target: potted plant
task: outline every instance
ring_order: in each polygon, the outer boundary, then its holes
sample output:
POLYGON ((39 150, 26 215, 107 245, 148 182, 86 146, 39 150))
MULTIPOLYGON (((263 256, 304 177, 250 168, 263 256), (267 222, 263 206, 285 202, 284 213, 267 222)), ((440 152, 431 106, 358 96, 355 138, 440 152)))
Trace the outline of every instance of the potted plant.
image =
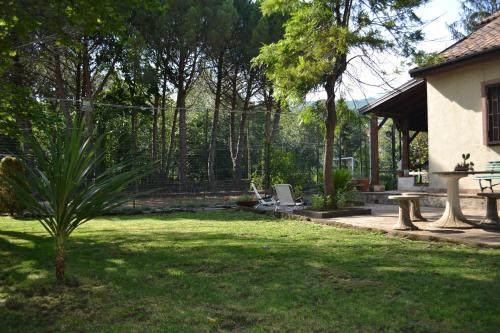
POLYGON ((251 207, 255 206, 258 202, 259 201, 255 200, 253 196, 249 194, 243 194, 237 198, 236 203, 239 206, 251 207))
POLYGON ((470 158, 470 153, 464 154, 466 153, 462 154, 462 162, 457 164, 454 169, 456 171, 466 172, 475 170, 474 169, 474 164, 471 160, 470 162, 468 161, 470 158))

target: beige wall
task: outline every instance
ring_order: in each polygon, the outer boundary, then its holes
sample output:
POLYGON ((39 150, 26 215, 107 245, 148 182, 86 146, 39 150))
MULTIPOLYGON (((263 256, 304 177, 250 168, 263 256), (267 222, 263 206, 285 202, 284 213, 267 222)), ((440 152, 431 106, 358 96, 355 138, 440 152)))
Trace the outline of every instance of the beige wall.
MULTIPOLYGON (((482 87, 482 82, 500 79, 500 59, 490 59, 490 60, 462 66, 427 77, 428 111, 429 168, 431 172, 453 170, 456 163, 460 161, 462 153, 470 153, 476 170, 483 169, 487 162, 493 160, 500 160, 500 146, 486 146, 483 141, 482 87)), ((479 189, 477 182, 470 176, 460 181, 460 188, 466 190, 475 190, 479 189)), ((430 189, 445 189, 445 184, 438 176, 430 174, 430 189)))

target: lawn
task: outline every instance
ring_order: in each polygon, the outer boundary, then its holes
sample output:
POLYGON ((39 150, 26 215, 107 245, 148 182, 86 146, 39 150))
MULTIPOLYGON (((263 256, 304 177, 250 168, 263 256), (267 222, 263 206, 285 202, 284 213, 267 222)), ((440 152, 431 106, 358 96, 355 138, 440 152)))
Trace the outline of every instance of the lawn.
POLYGON ((497 332, 500 325, 500 251, 444 244, 413 241, 362 231, 342 229, 239 212, 224 212, 183 213, 160 216, 140 216, 104 218, 87 223, 73 234, 68 245, 67 272, 70 278, 66 287, 54 286, 52 242, 37 222, 0 218, 0 331, 8 332, 251 332, 497 332))

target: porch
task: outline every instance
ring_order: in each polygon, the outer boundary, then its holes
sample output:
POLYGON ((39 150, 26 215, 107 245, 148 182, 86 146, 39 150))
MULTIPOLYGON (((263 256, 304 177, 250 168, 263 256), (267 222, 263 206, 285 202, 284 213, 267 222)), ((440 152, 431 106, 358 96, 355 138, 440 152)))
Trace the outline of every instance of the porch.
POLYGON ((421 186, 414 180, 421 179, 420 183, 425 183, 426 178, 426 171, 414 169, 413 171, 410 162, 410 148, 413 141, 420 133, 427 132, 427 97, 426 84, 425 80, 419 79, 414 79, 373 102, 366 105, 358 110, 361 113, 370 116, 370 186, 372 190, 376 189, 380 183, 379 146, 379 132, 389 118, 391 119, 396 128, 393 126, 391 135, 392 159, 392 168, 391 172, 397 173, 398 177, 398 190, 407 191, 425 190, 425 186, 421 186), (395 147, 396 145, 394 132, 395 128, 400 134, 400 142, 399 144, 401 148, 399 166, 397 166, 395 147))

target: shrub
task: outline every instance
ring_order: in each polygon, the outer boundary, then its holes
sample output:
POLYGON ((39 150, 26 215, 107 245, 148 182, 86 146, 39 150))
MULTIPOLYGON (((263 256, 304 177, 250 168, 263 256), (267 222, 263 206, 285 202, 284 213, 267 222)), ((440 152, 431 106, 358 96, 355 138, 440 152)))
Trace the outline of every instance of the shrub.
POLYGON ((352 181, 352 176, 349 170, 345 169, 340 169, 340 168, 334 170, 333 180, 337 192, 346 192, 353 189, 350 183, 351 179, 352 181))
POLYGON ((252 195, 248 194, 243 194, 238 197, 237 202, 244 202, 251 201, 255 200, 252 195))
POLYGON ((321 194, 317 194, 319 195, 313 195, 311 199, 311 206, 312 210, 325 210, 331 200, 330 196, 325 196, 321 194))
POLYGON ((337 204, 339 207, 343 207, 347 206, 348 202, 354 200, 354 187, 351 182, 352 178, 352 175, 349 170, 345 169, 335 169, 334 174, 334 180, 336 195, 337 204))
POLYGON ((23 210, 23 206, 21 201, 15 193, 9 183, 7 183, 6 179, 13 179, 16 174, 22 173, 26 172, 20 160, 14 157, 10 156, 5 156, 0 162, 0 211, 4 211, 9 213, 10 215, 14 215, 21 214, 23 210))
POLYGON ((55 141, 47 148, 40 142, 33 138, 26 138, 32 152, 34 161, 33 166, 28 165, 27 172, 18 173, 16 177, 4 179, 22 201, 28 211, 36 215, 46 231, 53 237, 55 246, 56 278, 59 283, 64 282, 65 272, 65 245, 68 238, 79 226, 99 216, 112 211, 138 195, 125 191, 129 186, 142 177, 146 176, 153 170, 149 166, 135 167, 132 160, 117 164, 101 172, 96 172, 106 156, 100 146, 103 137, 97 138, 94 143, 85 135, 86 131, 83 125, 75 122, 70 135, 60 132, 55 134, 55 141))

